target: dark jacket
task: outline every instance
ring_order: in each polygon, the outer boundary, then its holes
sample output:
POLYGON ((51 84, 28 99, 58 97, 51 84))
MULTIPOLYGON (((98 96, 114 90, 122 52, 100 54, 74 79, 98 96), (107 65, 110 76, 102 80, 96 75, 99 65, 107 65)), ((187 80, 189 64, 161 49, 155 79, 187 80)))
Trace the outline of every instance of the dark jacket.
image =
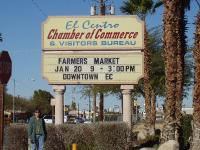
MULTIPOLYGON (((36 128, 36 120, 35 116, 34 116, 30 118, 28 126, 28 138, 34 141, 35 141, 36 131, 35 132, 36 128)), ((40 122, 42 125, 42 134, 44 137, 45 140, 47 135, 44 119, 43 121, 43 119, 42 117, 40 120, 40 122)))

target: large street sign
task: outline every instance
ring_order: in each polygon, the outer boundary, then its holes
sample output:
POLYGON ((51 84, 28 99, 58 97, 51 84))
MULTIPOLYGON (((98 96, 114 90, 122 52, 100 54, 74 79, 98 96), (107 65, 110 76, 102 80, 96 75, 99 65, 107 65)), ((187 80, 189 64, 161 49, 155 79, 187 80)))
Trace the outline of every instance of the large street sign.
POLYGON ((7 83, 9 80, 11 75, 12 69, 12 64, 11 59, 8 52, 7 51, 4 51, 0 52, 0 84, 7 84, 7 83))
POLYGON ((8 52, 7 51, 3 51, 1 52, 0 53, 0 150, 3 150, 3 143, 4 127, 4 85, 6 85, 10 78, 12 70, 12 62, 8 52))
POLYGON ((137 84, 139 79, 143 77, 143 68, 144 64, 143 57, 143 53, 139 52, 127 51, 126 53, 122 52, 81 52, 62 52, 56 51, 58 52, 44 51, 42 58, 42 71, 43 77, 47 79, 50 84, 137 84))
POLYGON ((51 16, 45 21, 42 26, 42 49, 45 50, 82 50, 80 51, 89 50, 132 50, 140 50, 144 48, 143 37, 144 39, 144 23, 136 16, 61 16, 51 16))

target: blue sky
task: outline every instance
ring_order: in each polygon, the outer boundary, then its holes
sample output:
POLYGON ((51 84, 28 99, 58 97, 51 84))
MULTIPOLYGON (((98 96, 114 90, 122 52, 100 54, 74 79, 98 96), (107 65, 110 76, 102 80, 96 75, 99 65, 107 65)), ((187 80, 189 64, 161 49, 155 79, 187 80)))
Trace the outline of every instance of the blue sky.
MULTIPOLYGON (((91 1, 87 0, 1 0, 0 7, 0 31, 3 35, 4 41, 0 45, 0 50, 8 50, 13 62, 13 70, 11 79, 8 84, 8 92, 13 94, 13 79, 16 79, 16 95, 29 98, 33 95, 33 91, 39 89, 43 89, 49 91, 53 94, 52 88, 46 80, 42 79, 41 70, 41 26, 43 21, 45 21, 47 16, 73 16, 90 15, 90 9, 91 1)), ((189 43, 193 44, 193 35, 195 27, 193 25, 196 14, 197 14, 198 6, 193 2, 191 6, 191 10, 186 14, 189 16, 188 27, 188 39, 189 43)), ((147 17, 147 24, 149 28, 162 24, 162 20, 163 8, 159 8, 156 13, 152 15, 147 17)), ((105 98, 105 103, 106 107, 117 105, 120 105, 120 101, 113 97, 110 96, 105 98)), ((65 103, 68 104, 70 103, 72 98, 72 94, 71 90, 73 86, 67 86, 65 97, 65 103)), ((116 15, 122 15, 119 9, 122 3, 122 0, 113 0, 116 7, 116 15)), ((88 101, 86 100, 80 100, 80 95, 76 96, 80 101, 81 108, 86 108, 88 101)), ((191 98, 187 98, 190 99, 186 103, 187 105, 191 105, 191 98)))

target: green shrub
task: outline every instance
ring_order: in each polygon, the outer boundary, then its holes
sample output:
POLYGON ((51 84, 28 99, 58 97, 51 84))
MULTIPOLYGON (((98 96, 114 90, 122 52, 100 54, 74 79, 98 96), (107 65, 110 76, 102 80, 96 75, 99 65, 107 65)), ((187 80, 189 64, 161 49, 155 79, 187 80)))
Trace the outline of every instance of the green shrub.
POLYGON ((45 149, 48 150, 65 150, 65 147, 62 136, 64 135, 59 135, 56 127, 54 126, 47 126, 47 138, 45 144, 45 149))
POLYGON ((181 138, 179 142, 180 142, 181 149, 185 150, 188 149, 189 143, 190 145, 189 141, 189 137, 191 136, 192 131, 192 127, 191 123, 192 119, 192 115, 183 115, 181 119, 181 138))
MULTIPOLYGON (((79 150, 124 150, 124 149, 127 144, 127 139, 129 132, 127 125, 124 123, 97 123, 95 124, 79 124, 77 125, 67 124, 56 126, 52 125, 48 125, 47 128, 47 139, 45 143, 45 150, 71 150, 71 147, 72 143, 76 143, 79 150)), ((27 126, 23 125, 13 125, 9 127, 8 127, 7 131, 8 141, 9 141, 7 146, 9 150, 18 148, 20 150, 27 150, 28 144, 27 130, 27 126)))
POLYGON ((99 150, 124 150, 125 146, 127 143, 127 139, 129 134, 127 126, 124 125, 126 124, 120 123, 116 124, 116 123, 100 123, 95 125, 96 129, 95 135, 96 143, 96 149, 99 150))
POLYGON ((6 129, 7 133, 3 133, 7 135, 6 139, 7 141, 7 145, 4 145, 5 148, 6 146, 6 150, 12 150, 16 149, 21 150, 27 150, 28 144, 28 139, 26 127, 25 125, 11 125, 6 129))

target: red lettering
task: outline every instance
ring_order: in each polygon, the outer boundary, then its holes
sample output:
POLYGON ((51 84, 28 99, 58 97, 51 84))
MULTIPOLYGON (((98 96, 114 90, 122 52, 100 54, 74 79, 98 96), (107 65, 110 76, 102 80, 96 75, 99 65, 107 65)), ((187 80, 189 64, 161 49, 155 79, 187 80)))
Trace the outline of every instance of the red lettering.
POLYGON ((95 36, 95 39, 97 39, 101 36, 99 35, 98 35, 100 31, 101 33, 102 29, 98 29, 95 36))
POLYGON ((133 39, 137 37, 138 33, 139 32, 131 32, 129 35, 129 39, 133 38, 133 39))
POLYGON ((120 38, 124 38, 124 32, 121 32, 120 37, 120 38))
POLYGON ((135 32, 134 36, 132 37, 135 38, 138 36, 138 32, 135 32))
POLYGON ((48 39, 52 39, 55 31, 55 29, 51 29, 48 35, 48 39))

